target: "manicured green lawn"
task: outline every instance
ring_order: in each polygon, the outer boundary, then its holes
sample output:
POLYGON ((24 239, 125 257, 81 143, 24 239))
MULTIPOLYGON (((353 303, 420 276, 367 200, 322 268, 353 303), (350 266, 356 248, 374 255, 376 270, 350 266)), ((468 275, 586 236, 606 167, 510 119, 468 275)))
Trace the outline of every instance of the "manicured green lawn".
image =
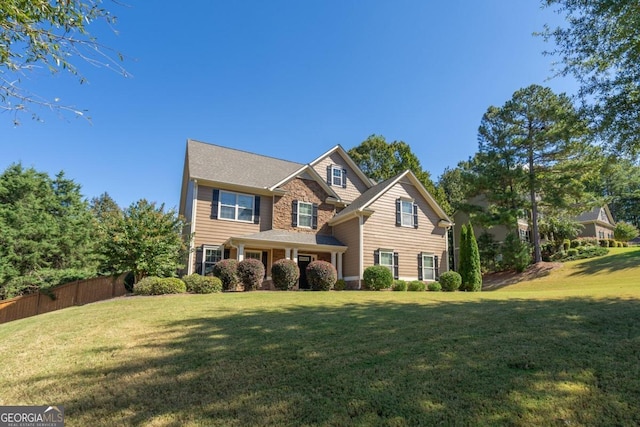
POLYGON ((127 298, 68 309, 0 325, 0 404, 64 404, 68 426, 137 425, 163 426, 330 425, 394 426, 437 425, 586 425, 640 425, 640 250, 616 249, 607 257, 570 263, 542 279, 485 293, 309 292, 264 292, 127 298))

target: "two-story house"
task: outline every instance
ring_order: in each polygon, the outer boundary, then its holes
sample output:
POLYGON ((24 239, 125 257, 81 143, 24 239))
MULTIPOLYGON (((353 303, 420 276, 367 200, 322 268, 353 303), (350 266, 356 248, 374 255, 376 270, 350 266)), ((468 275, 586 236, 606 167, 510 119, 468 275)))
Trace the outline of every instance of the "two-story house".
MULTIPOLYGON (((361 288, 364 268, 376 264, 385 265, 393 271, 395 278, 407 280, 435 280, 441 272, 447 270, 447 230, 453 223, 411 171, 406 171, 386 181, 375 183, 364 174, 341 146, 337 145, 308 164, 286 161, 235 149, 187 140, 179 212, 188 220, 193 240, 186 273, 207 274, 218 261, 227 258, 238 259, 254 258, 262 261, 268 274, 274 261, 285 258, 295 260, 301 270, 299 289, 309 288, 304 273, 307 265, 315 259, 331 262, 350 288, 361 288)), ((271 280, 268 276, 263 287, 268 288, 271 280)))

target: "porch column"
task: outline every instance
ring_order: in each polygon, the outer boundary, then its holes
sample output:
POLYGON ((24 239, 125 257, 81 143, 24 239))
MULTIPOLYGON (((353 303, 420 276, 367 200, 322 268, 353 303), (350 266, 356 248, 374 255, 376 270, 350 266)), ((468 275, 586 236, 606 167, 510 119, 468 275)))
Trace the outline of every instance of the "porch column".
POLYGON ((285 258, 288 260, 292 259, 291 258, 291 248, 285 248, 285 258))
POLYGON ((244 244, 239 244, 238 247, 238 254, 237 258, 239 262, 244 260, 244 244))
POLYGON ((337 271, 336 256, 336 252, 331 252, 331 263, 337 271))
POLYGON ((342 264, 342 257, 343 253, 342 252, 338 252, 340 253, 337 253, 337 264, 336 266, 338 279, 343 279, 342 264))
POLYGON ((292 258, 297 264, 298 260, 298 250, 297 248, 293 248, 293 258, 292 258))

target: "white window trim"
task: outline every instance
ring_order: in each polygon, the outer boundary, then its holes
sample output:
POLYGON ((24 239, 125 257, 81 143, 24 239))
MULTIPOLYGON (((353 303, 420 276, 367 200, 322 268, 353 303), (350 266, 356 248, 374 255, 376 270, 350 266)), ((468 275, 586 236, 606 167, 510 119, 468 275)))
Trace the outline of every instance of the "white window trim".
POLYGON ((385 266, 391 270, 392 274, 394 273, 394 266, 395 268, 394 261, 394 251, 392 250, 384 250, 380 249, 378 257, 379 257, 378 261, 379 265, 385 266), (383 254, 389 254, 391 259, 391 264, 382 264, 383 254))
POLYGON ((253 195, 223 190, 220 190, 218 205, 218 219, 237 222, 253 223, 255 216, 255 198, 253 195), (247 220, 239 219, 239 211, 238 196, 243 196, 252 198, 251 207, 251 219, 247 220), (234 218, 226 218, 222 216, 222 206, 227 207, 234 206, 234 218), (235 205, 227 205, 222 203, 223 193, 234 195, 235 199, 235 205))
POLYGON ((247 259, 249 258, 249 254, 256 254, 260 255, 256 258, 252 258, 255 259, 256 259, 262 262, 262 251, 256 250, 245 250, 244 254, 244 258, 247 259))
POLYGON ((401 226, 404 227, 414 227, 414 201, 412 200, 400 199, 400 212, 401 226), (404 219, 404 215, 406 214, 403 209, 405 203, 409 204, 411 207, 410 219, 410 223, 409 224, 405 223, 404 219))
POLYGON ((221 246, 203 246, 202 257, 202 265, 200 273, 201 275, 205 275, 207 269, 207 265, 211 264, 212 268, 217 262, 224 259, 224 248, 221 246), (207 262, 207 251, 219 251, 220 253, 219 261, 214 262, 207 262))
POLYGON ((422 256, 422 273, 423 281, 436 281, 435 256, 434 254, 427 254, 423 253, 422 256), (428 258, 426 257, 431 258, 433 267, 426 267, 425 258, 428 258), (432 277, 434 278, 427 278, 427 273, 426 275, 427 270, 432 272, 432 277))
POLYGON ((342 187, 344 183, 344 175, 343 171, 344 169, 342 166, 338 165, 331 165, 331 186, 335 186, 342 187), (338 176, 334 175, 334 171, 338 171, 339 175, 340 183, 336 183, 335 180, 338 176))
POLYGON ((313 226, 313 203, 310 202, 298 201, 297 208, 297 227, 302 228, 311 229, 313 226), (301 212, 301 206, 303 205, 307 205, 310 207, 311 211, 310 215, 305 214, 303 215, 301 212), (310 223, 307 227, 307 225, 301 225, 301 219, 303 216, 308 216, 310 220, 310 223))

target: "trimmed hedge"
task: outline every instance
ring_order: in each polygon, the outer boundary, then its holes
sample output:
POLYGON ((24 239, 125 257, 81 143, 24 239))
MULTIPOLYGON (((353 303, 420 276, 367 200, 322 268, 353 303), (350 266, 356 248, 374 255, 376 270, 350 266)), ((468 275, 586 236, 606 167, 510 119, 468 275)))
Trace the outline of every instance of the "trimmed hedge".
POLYGON ((438 292, 442 290, 442 287, 440 283, 438 282, 430 282, 427 284, 427 288, 429 291, 438 292))
POLYGON ((389 289, 393 284, 393 275, 390 269, 384 266, 380 265, 376 265, 368 267, 364 270, 363 277, 366 289, 374 290, 389 289))
POLYGON ((338 279, 334 285, 334 290, 338 291, 342 291, 346 289, 346 283, 344 279, 338 279))
POLYGON ((457 291, 460 287, 462 283, 462 279, 460 274, 454 271, 448 271, 441 274, 439 280, 439 284, 441 285, 441 289, 448 292, 457 291))
POLYGON ((275 288, 281 290, 290 290, 294 288, 300 276, 300 272, 296 262, 290 259, 281 259, 273 263, 271 270, 271 274, 273 282, 275 288))
POLYGON ((215 264, 212 271, 213 275, 221 280, 224 290, 235 290, 237 285, 240 281, 237 274, 238 261, 234 259, 223 259, 215 264))
POLYGON ((424 282, 417 280, 413 280, 415 281, 411 281, 408 285, 408 291, 417 291, 421 292, 426 290, 426 286, 424 282))
POLYGON ((181 279, 185 282, 187 292, 199 294, 206 294, 210 293, 221 292, 223 285, 221 280, 217 277, 207 276, 203 276, 199 274, 190 274, 192 275, 185 276, 181 279))
POLYGON ((333 287, 337 280, 337 272, 335 268, 331 263, 324 261, 313 261, 307 266, 306 271, 307 280, 312 290, 327 291, 333 287))
POLYGON ((261 261, 254 259, 246 259, 238 263, 237 270, 237 274, 244 287, 245 291, 257 290, 262 283, 265 273, 265 268, 261 261))
POLYGON ((402 280, 395 280, 393 285, 392 288, 393 291, 407 291, 408 286, 406 282, 402 280))
POLYGON ((134 294, 139 295, 158 295, 182 293, 186 292, 186 283, 177 278, 163 278, 152 276, 148 277, 144 278, 134 285, 134 294))

